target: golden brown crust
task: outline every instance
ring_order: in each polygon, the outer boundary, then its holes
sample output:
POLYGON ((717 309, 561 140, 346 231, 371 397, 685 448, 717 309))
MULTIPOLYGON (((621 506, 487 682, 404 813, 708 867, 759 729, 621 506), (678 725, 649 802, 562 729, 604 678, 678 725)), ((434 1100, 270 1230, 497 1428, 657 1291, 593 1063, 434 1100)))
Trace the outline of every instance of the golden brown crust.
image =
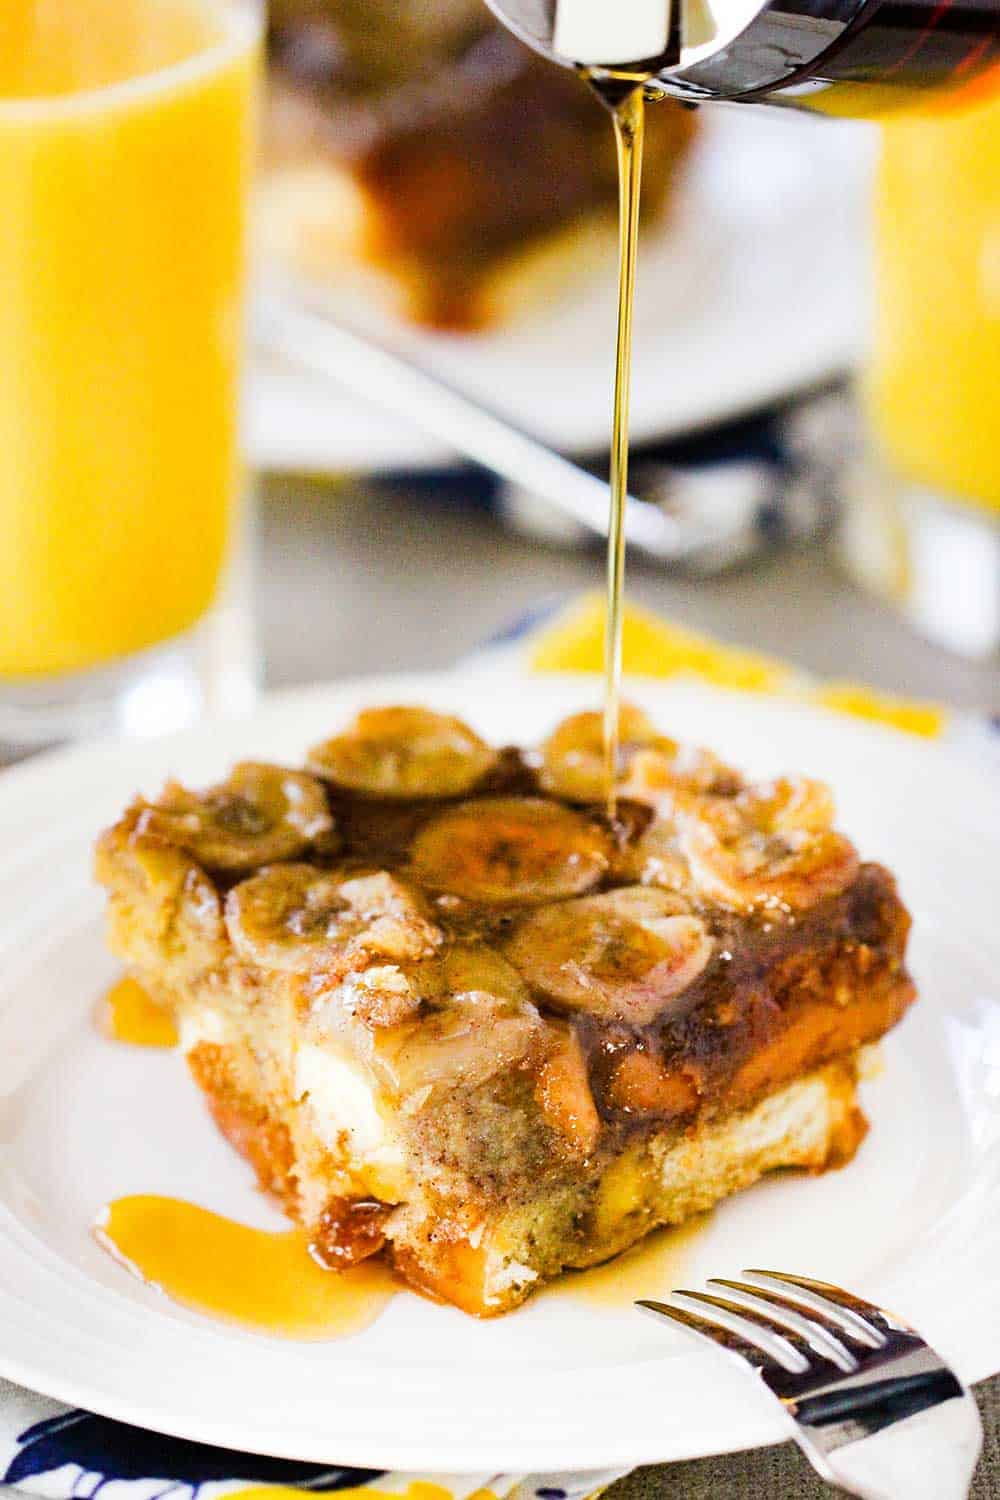
POLYGON ((219 1045, 201 1042, 187 1052, 188 1065, 195 1081, 204 1094, 214 1121, 221 1132, 254 1169, 262 1189, 274 1195, 292 1215, 296 1216, 297 1204, 292 1144, 286 1124, 275 1116, 264 1101, 241 1089, 235 1077, 230 1053, 219 1045))

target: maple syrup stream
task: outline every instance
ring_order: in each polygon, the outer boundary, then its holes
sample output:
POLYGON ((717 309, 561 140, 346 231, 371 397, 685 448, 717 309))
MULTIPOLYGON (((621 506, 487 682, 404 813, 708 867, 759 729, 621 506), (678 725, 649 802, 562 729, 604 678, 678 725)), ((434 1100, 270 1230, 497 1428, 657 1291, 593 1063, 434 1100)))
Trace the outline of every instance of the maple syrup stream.
POLYGON ((624 514, 628 485, 629 416, 633 308, 643 150, 644 90, 642 81, 600 80, 588 75, 588 80, 611 111, 615 133, 619 178, 619 259, 618 304, 609 489, 609 517, 607 563, 607 603, 605 645, 605 696, 603 722, 604 771, 609 818, 616 814, 616 786, 619 752, 619 723, 622 665, 622 636, 625 550, 624 514))

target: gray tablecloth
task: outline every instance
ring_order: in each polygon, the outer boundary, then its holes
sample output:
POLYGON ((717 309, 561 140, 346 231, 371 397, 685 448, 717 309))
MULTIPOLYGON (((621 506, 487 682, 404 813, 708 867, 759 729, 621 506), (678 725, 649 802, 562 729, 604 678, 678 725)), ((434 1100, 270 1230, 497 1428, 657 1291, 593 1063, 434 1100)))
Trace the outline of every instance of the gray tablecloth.
MULTIPOLYGON (((260 508, 261 554, 259 613, 269 684, 282 686, 351 674, 449 667, 544 598, 604 587, 601 553, 564 551, 504 532, 491 516, 451 505, 412 504, 405 493, 328 487, 285 479, 263 487, 260 508)), ((938 698, 960 708, 1000 711, 1000 676, 995 662, 964 660, 922 641, 886 608, 859 595, 830 565, 819 545, 762 558, 757 565, 711 580, 677 577, 641 560, 629 560, 628 597, 690 627, 782 657, 821 677, 852 677, 903 696, 938 698)))

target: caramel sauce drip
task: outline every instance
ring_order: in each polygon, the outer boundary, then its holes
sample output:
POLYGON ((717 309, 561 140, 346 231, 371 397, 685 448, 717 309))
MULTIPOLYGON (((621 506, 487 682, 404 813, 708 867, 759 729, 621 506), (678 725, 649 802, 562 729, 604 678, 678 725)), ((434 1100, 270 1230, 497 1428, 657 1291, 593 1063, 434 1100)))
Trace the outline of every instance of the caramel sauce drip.
POLYGON ((101 1029, 113 1040, 146 1047, 172 1048, 177 1045, 179 1039, 176 1025, 170 1013, 151 998, 138 982, 128 976, 113 984, 102 998, 100 1009, 101 1029))
POLYGON ((334 1198, 327 1203, 312 1238, 311 1253, 322 1266, 335 1271, 348 1269, 381 1252, 385 1244, 384 1224, 392 1210, 390 1206, 376 1199, 352 1200, 334 1198))
POLYGON ((183 1200, 153 1195, 132 1195, 114 1200, 104 1211, 93 1230, 100 1244, 137 1276, 186 1308, 259 1332, 298 1340, 326 1340, 354 1334, 373 1324, 400 1286, 381 1260, 369 1260, 349 1270, 334 1272, 323 1268, 310 1256, 308 1232, 298 1229, 274 1232, 249 1227, 183 1200))

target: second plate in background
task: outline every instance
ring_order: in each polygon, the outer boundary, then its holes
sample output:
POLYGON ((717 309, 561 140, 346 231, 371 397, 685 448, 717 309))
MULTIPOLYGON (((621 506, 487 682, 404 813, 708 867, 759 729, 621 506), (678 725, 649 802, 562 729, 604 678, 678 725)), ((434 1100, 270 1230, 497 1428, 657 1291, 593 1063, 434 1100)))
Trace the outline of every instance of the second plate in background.
MULTIPOLYGON (((717 105, 703 110, 702 130, 671 218, 645 236, 640 253, 635 322, 632 433, 637 442, 669 437, 738 414, 851 368, 864 348, 867 202, 874 135, 867 127, 806 118, 775 109, 741 111, 717 105)), ((602 271, 584 276, 550 307, 487 335, 443 335, 401 324, 330 289, 322 298, 330 312, 382 341, 555 446, 570 451, 599 450, 609 442, 616 285, 613 252, 602 271)), ((252 361, 246 411, 247 448, 253 464, 272 471, 361 472, 447 463, 455 456, 432 440, 337 386, 258 354, 252 361)))

